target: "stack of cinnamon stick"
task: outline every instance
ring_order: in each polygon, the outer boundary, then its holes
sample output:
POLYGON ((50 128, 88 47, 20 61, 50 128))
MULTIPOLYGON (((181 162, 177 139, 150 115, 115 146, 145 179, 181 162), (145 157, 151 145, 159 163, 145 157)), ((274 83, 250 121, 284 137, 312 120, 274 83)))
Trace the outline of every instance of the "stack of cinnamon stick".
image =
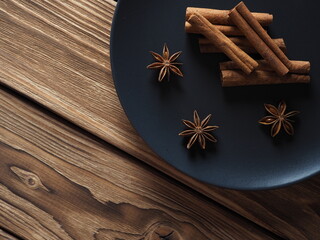
POLYGON ((266 13, 251 13, 244 3, 240 2, 233 10, 222 10, 188 7, 186 13, 186 22, 185 24, 186 32, 193 33, 202 34, 204 38, 199 38, 200 51, 204 53, 215 52, 223 52, 233 61, 220 64, 222 86, 227 87, 236 86, 272 84, 293 83, 309 83, 310 62, 304 61, 290 61, 285 54, 286 47, 283 39, 272 39, 263 27, 271 24, 273 20, 273 15, 266 13), (262 56, 264 60, 254 60, 249 54, 251 53, 258 53, 262 56))

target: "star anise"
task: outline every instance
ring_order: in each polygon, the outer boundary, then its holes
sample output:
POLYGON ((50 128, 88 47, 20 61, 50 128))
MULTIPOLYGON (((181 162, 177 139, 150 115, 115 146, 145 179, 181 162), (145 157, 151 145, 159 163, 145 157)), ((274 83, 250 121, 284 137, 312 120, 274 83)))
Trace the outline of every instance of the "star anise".
POLYGON ((179 133, 180 136, 187 136, 192 135, 187 145, 187 149, 190 149, 194 143, 198 140, 199 143, 202 149, 205 149, 206 145, 206 140, 208 140, 212 142, 217 142, 217 140, 214 136, 209 133, 210 132, 220 127, 218 126, 207 126, 207 125, 211 118, 211 114, 209 114, 206 118, 201 121, 198 114, 196 110, 194 112, 194 122, 192 122, 188 120, 182 120, 185 126, 186 124, 186 126, 191 129, 179 133))
POLYGON ((271 136, 274 137, 280 132, 281 128, 283 128, 287 134, 292 135, 294 134, 294 130, 293 126, 291 122, 295 122, 293 120, 289 119, 289 118, 294 116, 300 113, 299 111, 293 111, 286 113, 285 114, 287 106, 285 102, 281 101, 279 104, 278 108, 270 104, 266 104, 264 105, 267 112, 269 112, 271 115, 263 117, 259 122, 260 124, 267 125, 272 125, 271 132, 271 136))
POLYGON ((161 68, 158 79, 161 82, 167 74, 169 80, 170 75, 170 71, 182 77, 183 77, 183 73, 180 70, 176 65, 182 65, 182 63, 173 62, 181 55, 182 51, 177 52, 170 56, 169 50, 166 44, 164 44, 163 50, 163 54, 162 56, 159 54, 152 51, 149 52, 153 55, 152 56, 158 61, 147 66, 148 70, 149 69, 161 68))

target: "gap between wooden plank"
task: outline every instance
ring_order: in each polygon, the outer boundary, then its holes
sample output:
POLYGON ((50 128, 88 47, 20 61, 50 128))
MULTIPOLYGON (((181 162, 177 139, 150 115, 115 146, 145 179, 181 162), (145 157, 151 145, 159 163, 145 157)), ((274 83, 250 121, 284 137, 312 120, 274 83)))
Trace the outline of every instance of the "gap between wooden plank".
POLYGON ((0 240, 24 240, 20 237, 19 237, 14 233, 13 233, 6 229, 1 227, 0 225, 0 240))

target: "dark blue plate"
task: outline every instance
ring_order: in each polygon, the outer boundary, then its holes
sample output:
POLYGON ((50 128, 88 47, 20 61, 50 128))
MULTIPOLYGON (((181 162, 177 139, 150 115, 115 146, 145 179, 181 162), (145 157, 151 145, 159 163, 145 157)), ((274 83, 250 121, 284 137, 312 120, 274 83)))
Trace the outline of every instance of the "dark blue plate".
POLYGON ((313 82, 309 85, 283 85, 228 88, 222 88, 219 77, 218 63, 228 59, 222 54, 199 54, 197 37, 185 33, 184 28, 185 10, 187 6, 194 6, 221 9, 231 9, 239 1, 211 0, 186 0, 182 1, 162 0, 119 0, 113 22, 111 44, 111 58, 114 81, 122 105, 131 122, 141 136, 158 155, 181 171, 199 180, 219 186, 236 189, 263 189, 279 187, 304 179, 320 172, 320 67, 320 35, 319 31, 320 17, 314 1, 282 0, 259 1, 255 0, 246 1, 247 5, 252 11, 274 13, 274 21, 269 30, 273 38, 281 37, 285 39, 290 59, 311 61, 313 67, 311 75, 313 82), (195 145, 191 150, 186 150, 186 141, 177 134, 185 129, 180 119, 192 119, 193 112, 196 108, 202 118, 210 113, 214 116, 209 124, 221 126, 213 134, 219 139, 217 144, 208 144, 208 148, 205 152, 195 145), (295 123, 295 134, 292 138, 282 133, 274 139, 270 136, 270 128, 258 125, 257 121, 266 114, 263 104, 268 103, 276 105, 283 99, 288 103, 288 110, 300 110, 301 112, 295 123), (185 78, 173 76, 169 82, 165 81, 161 83, 157 82, 158 70, 146 70, 146 66, 154 61, 149 52, 150 50, 161 53, 165 42, 172 53, 181 50, 184 52, 178 60, 184 64, 182 68, 185 78))

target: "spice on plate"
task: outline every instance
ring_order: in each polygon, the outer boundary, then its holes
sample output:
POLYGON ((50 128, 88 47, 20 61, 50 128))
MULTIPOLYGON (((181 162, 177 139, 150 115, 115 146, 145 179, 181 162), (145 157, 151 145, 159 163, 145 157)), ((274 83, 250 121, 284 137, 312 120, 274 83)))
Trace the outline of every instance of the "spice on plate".
POLYGON ((267 112, 271 114, 271 115, 266 116, 259 120, 259 123, 265 125, 272 125, 271 132, 271 136, 274 137, 279 133, 282 128, 284 129, 287 134, 292 135, 294 134, 294 128, 292 124, 293 120, 289 119, 292 117, 300 113, 299 111, 291 111, 287 113, 286 112, 287 106, 285 102, 281 101, 278 107, 278 108, 270 104, 266 104, 264 105, 267 112))
MULTIPOLYGON (((199 29, 190 24, 188 20, 195 12, 203 16, 213 25, 217 28, 224 34, 228 36, 243 36, 243 34, 234 24, 230 19, 228 15, 230 12, 230 10, 223 10, 203 8, 191 7, 186 8, 186 14, 185 31, 188 33, 193 33, 200 34, 199 29)), ((252 13, 257 20, 262 26, 266 26, 271 24, 273 20, 273 15, 268 13, 252 13)))
POLYGON ((188 7, 186 11, 186 16, 185 29, 187 33, 196 33, 204 35, 199 40, 199 48, 201 53, 224 53, 233 61, 220 64, 221 82, 223 87, 245 86, 252 85, 284 84, 297 83, 309 83, 311 79, 309 75, 310 71, 310 62, 306 61, 293 61, 289 60, 285 53, 286 47, 284 39, 280 38, 276 39, 271 38, 264 27, 273 22, 273 15, 266 13, 254 13, 249 10, 243 2, 241 2, 230 10, 222 10, 192 7, 188 7), (249 54, 258 52, 264 60, 254 60, 249 54))
MULTIPOLYGON (((202 15, 209 20, 210 23, 217 25, 233 25, 235 24, 231 21, 230 20, 228 15, 230 11, 230 10, 209 9, 208 8, 188 7, 186 10, 186 20, 188 20, 191 15, 197 12, 198 13, 202 15)), ((273 21, 273 15, 268 13, 252 13, 253 15, 262 26, 266 26, 271 24, 273 21)))
POLYGON ((203 35, 213 44, 217 47, 228 56, 231 60, 235 61, 238 66, 247 74, 250 74, 258 65, 258 63, 246 53, 242 50, 236 45, 218 29, 213 25, 204 17, 196 12, 196 13, 192 14, 188 20, 190 24, 198 28, 202 35, 203 35))
POLYGON ((265 60, 256 60, 259 64, 255 72, 254 72, 248 76, 240 70, 237 64, 231 61, 225 62, 220 63, 221 79, 222 86, 225 87, 246 86, 253 85, 283 84, 298 83, 310 83, 310 78, 309 74, 310 70, 310 62, 306 61, 291 61, 292 68, 289 73, 283 76, 279 76, 271 67, 265 60))
POLYGON ((191 137, 187 145, 187 149, 190 149, 194 143, 198 140, 199 143, 202 149, 206 149, 206 140, 208 140, 212 142, 217 142, 217 140, 210 132, 215 130, 216 129, 220 127, 218 126, 207 126, 210 120, 212 115, 210 114, 205 118, 201 121, 199 116, 196 110, 194 112, 194 122, 192 122, 188 120, 182 120, 185 126, 191 128, 180 133, 179 132, 179 136, 191 136, 191 137))
MULTIPOLYGON (((214 25, 217 29, 227 36, 242 36, 244 35, 240 30, 239 28, 235 26, 223 25, 214 25)), ((201 34, 200 30, 197 26, 191 25, 187 20, 185 23, 185 32, 188 33, 197 34, 201 34)), ((211 25, 213 25, 212 23, 211 25)))
POLYGON ((230 11, 229 15, 230 19, 243 33, 257 51, 270 65, 280 76, 282 76, 288 73, 291 67, 291 63, 287 57, 276 44, 271 38, 261 25, 252 14, 243 2, 240 2, 234 9, 230 11))
POLYGON ((177 52, 170 56, 170 53, 168 48, 166 44, 164 44, 162 57, 160 54, 150 51, 152 55, 157 61, 147 66, 148 69, 153 69, 160 68, 160 71, 158 79, 160 82, 165 78, 163 77, 168 76, 168 80, 170 77, 170 71, 182 77, 183 77, 183 74, 180 69, 176 66, 174 65, 182 65, 182 63, 178 63, 174 61, 181 55, 182 51, 177 52))
MULTIPOLYGON (((236 44, 241 49, 245 52, 250 54, 251 53, 257 53, 256 49, 255 49, 245 37, 230 37, 230 40, 236 44)), ((205 38, 199 38, 199 48, 201 53, 217 53, 221 52, 215 45, 211 44, 209 40, 205 38)), ((277 46, 279 46, 282 51, 285 52, 286 52, 286 46, 283 38, 279 38, 277 39, 273 39, 277 46)))

